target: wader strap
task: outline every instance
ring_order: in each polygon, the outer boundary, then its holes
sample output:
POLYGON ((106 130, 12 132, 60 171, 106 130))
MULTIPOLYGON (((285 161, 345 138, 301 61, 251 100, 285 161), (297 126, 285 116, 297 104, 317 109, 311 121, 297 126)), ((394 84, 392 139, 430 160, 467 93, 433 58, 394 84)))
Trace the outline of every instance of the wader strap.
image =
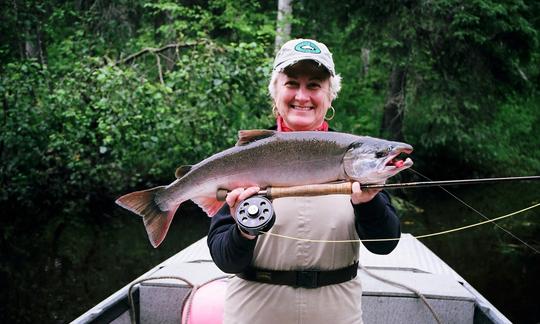
POLYGON ((334 270, 323 271, 313 270, 289 271, 282 271, 253 268, 249 268, 244 272, 236 274, 239 277, 243 279, 263 283, 281 285, 286 285, 294 287, 311 288, 316 288, 328 285, 343 283, 356 277, 358 268, 358 262, 346 267, 334 270))

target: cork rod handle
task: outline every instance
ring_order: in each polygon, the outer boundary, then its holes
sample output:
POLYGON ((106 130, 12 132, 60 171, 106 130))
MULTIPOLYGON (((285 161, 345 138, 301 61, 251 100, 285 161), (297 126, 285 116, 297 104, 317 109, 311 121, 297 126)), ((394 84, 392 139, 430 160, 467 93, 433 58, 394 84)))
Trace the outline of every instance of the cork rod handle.
MULTIPOLYGON (((341 182, 343 183, 319 184, 306 185, 287 187, 269 187, 264 190, 259 191, 257 194, 265 196, 270 199, 294 196, 312 196, 336 194, 352 194, 352 182, 341 182)), ((223 189, 218 189, 216 195, 217 201, 224 201, 229 190, 223 189)))
POLYGON ((304 185, 300 186, 284 187, 271 187, 267 188, 266 196, 272 199, 293 196, 316 196, 320 195, 341 194, 351 194, 352 190, 352 183, 348 182, 342 182, 344 183, 320 184, 304 185))

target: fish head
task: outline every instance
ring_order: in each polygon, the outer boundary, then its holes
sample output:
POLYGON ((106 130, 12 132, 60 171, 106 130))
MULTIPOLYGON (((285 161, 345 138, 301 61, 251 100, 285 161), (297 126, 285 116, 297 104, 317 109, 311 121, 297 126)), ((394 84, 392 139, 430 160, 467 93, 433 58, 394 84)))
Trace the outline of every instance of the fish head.
POLYGON ((363 184, 370 184, 383 183, 389 178, 413 165, 413 161, 407 156, 403 161, 403 157, 409 154, 413 151, 413 147, 405 143, 390 141, 369 137, 363 137, 351 144, 343 159, 344 170, 347 177, 351 180, 357 181, 363 184))

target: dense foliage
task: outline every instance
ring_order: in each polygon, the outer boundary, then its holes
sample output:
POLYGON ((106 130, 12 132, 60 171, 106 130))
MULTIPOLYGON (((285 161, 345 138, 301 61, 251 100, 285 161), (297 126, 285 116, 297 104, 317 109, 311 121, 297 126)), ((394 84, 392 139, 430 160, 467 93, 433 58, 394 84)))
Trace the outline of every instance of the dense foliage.
MULTIPOLYGON (((118 194, 171 181, 176 166, 192 163, 234 144, 237 130, 269 126, 272 122, 266 90, 273 53, 276 5, 266 1, 196 1, 104 0, 71 2, 18 0, 0 3, 0 91, 2 111, 0 122, 0 207, 2 214, 0 249, 8 262, 0 264, 1 278, 11 290, 21 288, 14 299, 9 292, 1 304, 11 310, 0 312, 9 322, 33 320, 20 306, 32 297, 32 278, 21 280, 34 257, 44 273, 60 275, 69 266, 82 268, 90 255, 78 256, 75 249, 91 251, 94 236, 83 232, 90 222, 94 232, 109 221, 118 194), (65 232, 80 233, 77 242, 66 242, 65 232), (35 247, 41 241, 54 243, 35 247)), ((455 0, 389 1, 296 1, 292 37, 312 37, 327 43, 334 53, 337 69, 344 78, 344 87, 334 106, 338 114, 332 125, 343 131, 385 137, 383 117, 390 98, 391 76, 400 73, 399 112, 403 122, 399 130, 405 140, 415 146, 417 168, 439 178, 454 176, 532 174, 540 171, 540 116, 538 20, 540 6, 533 1, 455 0)), ((65 321, 54 300, 37 303, 43 314, 48 308, 52 320, 65 321)))
MULTIPOLYGON (((470 176, 472 171, 482 174, 518 174, 537 173, 540 168, 540 151, 526 148, 530 145, 538 145, 538 117, 539 39, 536 15, 539 9, 535 1, 498 1, 486 0, 466 1, 442 0, 438 1, 387 1, 383 6, 377 1, 348 2, 338 1, 332 3, 304 1, 297 16, 308 17, 300 20, 297 28, 305 34, 322 38, 338 51, 337 66, 344 76, 346 86, 352 83, 356 91, 336 103, 336 107, 347 111, 349 119, 359 120, 358 116, 369 116, 372 129, 379 129, 384 105, 397 100, 401 105, 400 118, 404 118, 402 136, 417 148, 417 159, 424 170, 441 172, 435 165, 445 162, 449 175, 470 176), (310 28, 315 22, 327 27, 320 36, 317 31, 310 28), (399 89, 395 96, 391 97, 393 85, 399 89), (400 84, 391 84, 396 73, 400 84)), ((382 127, 380 135, 387 137, 395 134, 382 127)), ((348 123, 343 124, 344 129, 352 129, 348 123)))

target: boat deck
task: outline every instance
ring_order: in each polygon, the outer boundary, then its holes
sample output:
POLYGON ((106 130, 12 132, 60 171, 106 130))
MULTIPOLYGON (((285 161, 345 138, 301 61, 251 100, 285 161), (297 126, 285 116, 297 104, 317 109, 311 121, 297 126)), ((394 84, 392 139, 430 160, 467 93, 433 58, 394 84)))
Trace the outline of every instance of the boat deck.
MULTIPOLYGON (((436 323, 435 317, 419 296, 419 293, 426 299, 443 323, 511 323, 508 319, 503 315, 449 266, 418 240, 409 234, 402 234, 402 238, 394 251, 387 255, 374 255, 361 245, 360 252, 361 270, 359 274, 363 289, 362 305, 364 322, 368 324, 375 323, 436 323), (392 282, 381 281, 375 277, 381 277, 392 282)), ((137 314, 141 323, 181 323, 181 305, 188 295, 193 285, 201 285, 211 280, 226 275, 213 264, 204 237, 149 271, 135 281, 145 278, 167 277, 168 278, 145 281, 137 285, 138 309, 137 314), (186 279, 189 283, 181 281, 178 277, 186 279)), ((130 284, 108 298, 74 321, 76 323, 130 323, 127 308, 127 294, 130 284)))

